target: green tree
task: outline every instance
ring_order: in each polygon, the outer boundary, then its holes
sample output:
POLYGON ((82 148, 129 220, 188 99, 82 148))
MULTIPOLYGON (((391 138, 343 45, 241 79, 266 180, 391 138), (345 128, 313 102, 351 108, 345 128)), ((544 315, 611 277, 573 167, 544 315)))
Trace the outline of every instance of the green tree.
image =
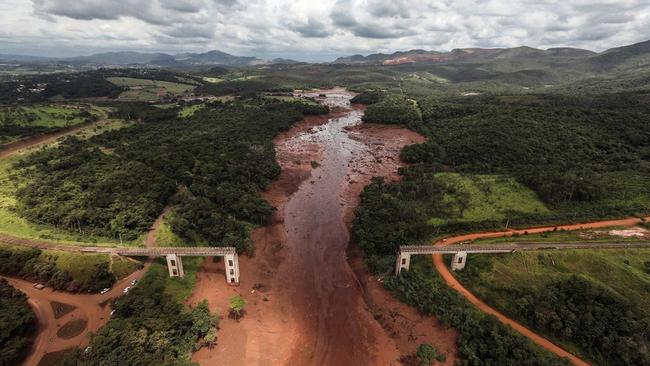
POLYGON ((419 345, 417 349, 416 354, 420 361, 420 366, 429 366, 438 358, 437 351, 433 345, 426 343, 419 345))
POLYGON ((244 313, 247 302, 241 295, 235 295, 229 298, 230 316, 236 319, 238 319, 242 317, 244 313))

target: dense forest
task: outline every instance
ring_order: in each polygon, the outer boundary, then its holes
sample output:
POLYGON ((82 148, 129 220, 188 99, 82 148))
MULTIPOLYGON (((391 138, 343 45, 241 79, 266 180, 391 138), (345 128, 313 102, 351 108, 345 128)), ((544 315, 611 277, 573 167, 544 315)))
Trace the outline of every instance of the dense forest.
MULTIPOLYGON (((177 192, 170 221, 173 231, 190 242, 219 246, 235 246, 240 250, 251 249, 247 231, 253 226, 264 224, 274 211, 257 193, 279 174, 280 170, 276 162, 272 139, 279 131, 287 128, 305 114, 326 113, 328 108, 311 104, 256 98, 224 103, 212 103, 187 118, 178 118, 175 113, 157 111, 153 119, 147 112, 142 117, 142 122, 131 127, 104 133, 87 140, 68 138, 58 147, 30 155, 15 167, 19 170, 18 213, 33 222, 47 224, 73 231, 130 240, 134 239, 146 231, 173 195, 177 192)), ((125 104, 121 114, 138 113, 133 104, 125 104)))
MULTIPOLYGON (((543 213, 512 213, 507 220, 513 225, 529 225, 613 216, 640 215, 650 212, 650 197, 644 183, 650 179, 650 131, 646 128, 650 112, 646 94, 632 94, 582 98, 547 95, 458 97, 445 99, 433 98, 419 100, 418 105, 422 113, 422 121, 415 118, 404 123, 405 112, 401 109, 385 108, 382 101, 369 105, 364 119, 369 122, 387 123, 398 121, 428 137, 428 141, 423 144, 408 146, 402 152, 402 158, 413 165, 401 171, 405 179, 386 189, 399 203, 377 195, 382 202, 371 210, 361 209, 361 215, 376 215, 382 205, 386 208, 409 203, 403 210, 423 208, 422 215, 444 209, 431 195, 431 189, 442 189, 433 176, 440 172, 458 172, 466 174, 495 174, 511 176, 534 191, 551 211, 543 213)), ((505 221, 461 222, 452 218, 434 229, 439 234, 490 229, 504 226, 505 221)), ((383 219, 359 227, 370 233, 383 219)), ((401 220, 392 215, 392 220, 415 225, 413 220, 401 220)), ((424 239, 426 234, 407 239, 424 239)), ((377 191, 370 187, 367 196, 377 191)))
POLYGON ((460 334, 458 340, 458 350, 462 359, 459 364, 465 366, 540 365, 570 365, 568 361, 556 358, 532 343, 524 337, 492 317, 481 313, 465 300, 454 290, 450 288, 437 276, 429 258, 419 257, 411 265, 411 271, 406 271, 399 277, 392 277, 387 280, 386 287, 395 292, 402 301, 417 308, 422 313, 428 315, 436 315, 443 323, 456 329, 460 334))
POLYGON ((6 280, 0 278, 0 351, 0 366, 9 366, 19 364, 29 351, 36 328, 36 318, 32 310, 27 303, 27 297, 21 292, 12 287, 6 280))
MULTIPOLYGON (((480 293, 492 303, 499 303, 504 311, 532 327, 539 330, 546 336, 576 349, 586 358, 598 365, 650 365, 650 355, 647 351, 650 344, 650 334, 647 329, 650 322, 647 309, 642 309, 625 295, 632 297, 629 293, 614 292, 610 284, 603 284, 583 273, 571 274, 561 278, 554 278, 539 287, 534 279, 528 283, 517 283, 504 287, 486 279, 491 276, 482 274, 491 272, 497 258, 483 256, 472 258, 472 265, 455 275, 476 293, 480 293)), ((538 255, 537 260, 543 263, 559 261, 557 255, 538 255)), ((627 288, 635 288, 633 284, 627 282, 621 285, 627 288)), ((631 281, 628 274, 626 280, 631 281)))
POLYGON ((92 337, 89 347, 84 351, 78 350, 68 356, 63 365, 81 365, 193 365, 190 358, 193 351, 215 342, 218 319, 209 312, 206 300, 193 309, 186 309, 183 304, 176 302, 165 290, 165 270, 160 266, 154 266, 136 286, 126 295, 119 298, 113 302, 112 307, 115 311, 110 321, 92 337))
MULTIPOLYGON (((371 272, 386 273, 394 266, 394 254, 400 245, 429 242, 434 238, 465 232, 491 230, 511 226, 529 226, 545 223, 563 223, 577 220, 647 214, 650 210, 650 196, 646 187, 650 177, 650 132, 646 126, 650 112, 647 93, 632 93, 590 96, 527 95, 448 97, 429 97, 416 100, 422 118, 406 118, 410 100, 399 97, 376 98, 376 93, 358 99, 369 104, 364 121, 380 123, 400 123, 428 137, 427 143, 405 147, 401 157, 411 165, 401 170, 402 180, 391 184, 377 178, 363 191, 352 230, 353 238, 365 252, 366 262, 371 272), (514 178, 517 183, 530 188, 548 209, 534 212, 507 211, 500 218, 466 219, 462 213, 470 208, 473 198, 458 186, 447 184, 439 175, 454 172, 473 181, 487 195, 497 187, 476 178, 482 174, 514 178), (394 105, 403 100, 398 108, 394 105)), ((575 279, 551 284, 542 291, 522 290, 509 297, 519 306, 516 316, 553 337, 574 344, 589 358, 602 364, 647 365, 647 318, 640 315, 625 301, 590 283, 575 279)), ((479 354, 487 349, 515 349, 508 346, 502 347, 498 338, 482 331, 501 332, 497 323, 452 299, 457 296, 442 284, 429 264, 420 264, 398 278, 391 278, 386 286, 399 293, 406 302, 417 307, 425 314, 434 314, 462 332, 458 345, 466 364, 509 364, 515 355, 503 355, 499 362, 491 363, 493 357, 479 354)))

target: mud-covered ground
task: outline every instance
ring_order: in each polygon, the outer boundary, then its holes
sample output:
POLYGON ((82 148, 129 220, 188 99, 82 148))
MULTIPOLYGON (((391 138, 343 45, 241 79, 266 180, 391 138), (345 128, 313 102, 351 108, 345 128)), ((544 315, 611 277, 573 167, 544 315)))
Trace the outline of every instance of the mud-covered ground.
POLYGON ((212 309, 220 312, 223 317, 217 346, 194 353, 194 360, 206 365, 396 365, 400 356, 414 351, 419 343, 430 342, 447 355, 447 365, 455 361, 455 333, 442 327, 435 319, 422 317, 413 309, 395 300, 381 286, 379 280, 365 273, 359 253, 353 249, 348 252, 349 238, 349 225, 361 191, 373 175, 397 179, 397 170, 400 165, 399 152, 404 145, 423 142, 424 138, 411 131, 395 126, 361 125, 362 107, 349 105, 351 94, 340 88, 309 94, 332 107, 333 112, 329 116, 309 117, 275 139, 277 156, 283 174, 262 194, 277 210, 272 224, 253 231, 256 250, 254 257, 240 257, 241 283, 239 287, 229 287, 225 284, 222 264, 207 259, 198 275, 195 290, 188 302, 193 305, 207 297, 212 309), (238 321, 227 318, 227 298, 238 292, 249 301, 245 317, 238 321))

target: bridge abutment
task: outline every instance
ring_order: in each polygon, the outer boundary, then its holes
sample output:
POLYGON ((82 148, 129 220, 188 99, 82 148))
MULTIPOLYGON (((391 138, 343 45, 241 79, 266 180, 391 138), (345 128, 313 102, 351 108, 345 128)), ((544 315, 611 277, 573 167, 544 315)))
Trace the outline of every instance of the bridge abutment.
POLYGON ((466 264, 467 256, 467 252, 458 252, 454 254, 451 265, 451 268, 453 271, 460 270, 464 269, 466 264))
POLYGON ((179 277, 184 278, 184 272, 181 257, 175 254, 166 254, 166 259, 170 277, 179 277))
POLYGON ((396 273, 395 271, 396 276, 399 276, 402 270, 409 270, 410 266, 411 255, 400 251, 397 256, 396 267, 396 273))
POLYGON ((231 285, 239 285, 239 275, 240 277, 239 269, 238 256, 236 252, 232 254, 228 254, 224 256, 224 262, 226 275, 227 283, 231 285))

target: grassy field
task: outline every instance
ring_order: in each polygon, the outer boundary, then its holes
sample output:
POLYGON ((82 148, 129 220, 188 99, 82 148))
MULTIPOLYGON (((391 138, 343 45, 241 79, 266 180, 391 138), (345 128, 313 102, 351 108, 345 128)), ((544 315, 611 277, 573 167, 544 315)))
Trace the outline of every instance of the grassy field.
MULTIPOLYGON (((113 238, 95 237, 67 231, 44 225, 29 222, 16 214, 13 208, 16 204, 15 192, 21 182, 17 181, 12 172, 12 166, 23 156, 35 150, 29 150, 18 155, 0 161, 0 233, 23 238, 43 240, 59 243, 75 244, 76 243, 104 245, 115 245, 119 243, 119 239, 113 238)), ((119 120, 109 120, 102 124, 79 131, 74 135, 86 139, 98 134, 111 130, 122 128, 132 123, 119 120)), ((140 240, 122 243, 128 245, 140 245, 140 240)))
POLYGON ((167 267, 164 258, 158 258, 151 266, 146 276, 154 276, 164 278, 165 284, 165 292, 173 298, 177 303, 183 303, 191 294, 196 282, 196 273, 203 261, 203 257, 183 257, 183 266, 185 274, 185 278, 175 277, 169 277, 167 267))
POLYGON ((205 107, 205 104, 197 104, 189 106, 183 108, 179 113, 179 117, 184 118, 192 116, 195 112, 205 107))
POLYGON ((0 144, 9 142, 36 134, 48 132, 67 127, 74 126, 105 115, 107 108, 83 104, 37 104, 17 107, 0 107, 0 144))
POLYGON ((37 104, 35 105, 16 107, 6 107, 0 108, 0 120, 7 118, 12 118, 13 123, 24 126, 35 126, 55 128, 59 128, 71 126, 81 123, 85 121, 85 118, 79 114, 84 111, 88 111, 91 115, 100 116, 107 108, 89 105, 73 105, 51 104, 37 104))
POLYGON ((168 95, 175 96, 184 94, 194 89, 196 85, 155 80, 131 78, 125 77, 110 77, 106 79, 117 86, 123 86, 130 89, 125 91, 118 97, 120 100, 139 101, 145 101, 158 100, 168 95))
MULTIPOLYGON (((47 262, 47 258, 53 258, 56 268, 63 272, 68 272, 73 280, 79 283, 85 283, 89 281, 91 276, 94 272, 95 266, 103 264, 110 264, 111 259, 108 254, 84 254, 52 250, 43 250, 39 258, 43 263, 47 262)), ((114 259, 113 264, 112 271, 119 279, 127 276, 139 268, 140 264, 123 258, 114 259)), ((26 247, 12 246, 0 243, 0 246, 15 252, 20 251, 29 250, 26 247)))
POLYGON ((214 83, 219 83, 224 81, 224 79, 213 77, 203 77, 203 80, 207 82, 214 83))
MULTIPOLYGON (((545 213, 549 212, 548 208, 541 202, 533 191, 517 182, 513 178, 495 175, 475 175, 452 173, 439 173, 434 177, 442 183, 452 188, 453 193, 445 194, 444 201, 453 208, 456 214, 455 221, 468 221, 501 220, 507 217, 507 212, 534 213, 545 213)), ((444 223, 447 219, 434 217, 429 220, 432 225, 444 223)))
POLYGON ((182 239, 172 232, 170 224, 164 219, 160 226, 159 231, 156 238, 156 246, 161 247, 178 247, 189 246, 187 241, 182 239))
POLYGON ((141 263, 122 257, 118 256, 113 256, 112 258, 111 270, 119 280, 126 277, 141 267, 141 263))
POLYGON ((523 252, 500 255, 470 255, 467 264, 468 268, 473 266, 479 271, 478 280, 471 280, 467 286, 477 295, 499 308, 507 311, 515 305, 510 295, 515 288, 524 286, 539 289, 550 283, 577 275, 606 288, 629 300, 650 316, 650 273, 646 272, 645 262, 650 261, 650 249, 617 250, 571 250, 547 252, 523 252))

